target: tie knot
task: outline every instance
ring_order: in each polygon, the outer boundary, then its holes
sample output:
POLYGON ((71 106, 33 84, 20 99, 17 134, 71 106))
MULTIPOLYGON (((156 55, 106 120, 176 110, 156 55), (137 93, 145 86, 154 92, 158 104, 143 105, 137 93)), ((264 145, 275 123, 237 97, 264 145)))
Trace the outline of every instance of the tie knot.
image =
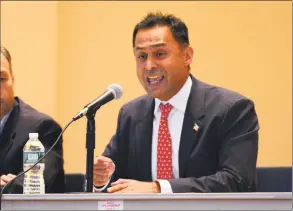
POLYGON ((168 103, 164 105, 164 104, 161 103, 160 106, 160 110, 162 114, 162 118, 163 116, 166 117, 167 117, 172 109, 174 107, 172 105, 168 103))

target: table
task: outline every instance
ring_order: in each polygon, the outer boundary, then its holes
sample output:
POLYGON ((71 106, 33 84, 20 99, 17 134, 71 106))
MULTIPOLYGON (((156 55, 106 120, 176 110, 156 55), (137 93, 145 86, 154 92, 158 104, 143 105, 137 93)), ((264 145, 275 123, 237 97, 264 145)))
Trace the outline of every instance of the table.
POLYGON ((55 209, 64 210, 93 210, 102 209, 111 208, 118 208, 126 210, 158 210, 162 209, 171 210, 252 210, 292 210, 292 192, 286 193, 184 193, 162 194, 119 194, 97 193, 81 193, 59 194, 30 195, 16 194, 4 194, 2 200, 2 209, 7 210, 19 210, 23 209, 32 210, 51 210, 55 209))

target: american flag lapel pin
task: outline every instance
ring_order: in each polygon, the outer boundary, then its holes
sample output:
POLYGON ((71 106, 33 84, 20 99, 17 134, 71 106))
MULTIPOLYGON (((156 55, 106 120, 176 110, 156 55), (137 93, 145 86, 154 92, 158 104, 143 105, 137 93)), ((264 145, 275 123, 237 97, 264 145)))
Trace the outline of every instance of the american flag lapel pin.
POLYGON ((193 130, 196 131, 200 130, 199 129, 199 126, 195 123, 194 124, 193 130))

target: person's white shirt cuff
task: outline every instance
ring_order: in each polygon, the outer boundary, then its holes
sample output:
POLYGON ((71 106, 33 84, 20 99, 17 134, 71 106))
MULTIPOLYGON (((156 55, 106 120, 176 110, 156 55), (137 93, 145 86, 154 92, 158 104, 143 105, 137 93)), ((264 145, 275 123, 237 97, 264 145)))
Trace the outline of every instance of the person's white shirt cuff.
POLYGON ((173 193, 171 185, 168 180, 155 180, 158 181, 160 185, 161 193, 173 193))
POLYGON ((93 186, 93 192, 102 192, 108 185, 111 180, 111 177, 110 177, 106 184, 101 188, 95 188, 97 187, 93 186))

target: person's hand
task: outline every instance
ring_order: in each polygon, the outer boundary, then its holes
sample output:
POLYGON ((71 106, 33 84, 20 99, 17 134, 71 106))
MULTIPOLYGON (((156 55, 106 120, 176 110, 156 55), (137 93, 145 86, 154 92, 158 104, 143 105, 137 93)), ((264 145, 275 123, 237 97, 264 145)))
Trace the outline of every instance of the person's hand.
POLYGON ((108 193, 160 193, 160 186, 158 182, 143 182, 135 180, 127 179, 118 179, 118 180, 112 183, 111 184, 111 188, 110 186, 107 190, 108 193))
POLYGON ((103 186, 107 183, 109 179, 115 170, 115 165, 111 159, 103 156, 97 156, 95 160, 94 165, 93 182, 96 187, 103 186))
POLYGON ((1 175, 0 180, 0 187, 3 187, 4 186, 9 182, 16 177, 16 175, 10 174, 6 175, 1 175))

